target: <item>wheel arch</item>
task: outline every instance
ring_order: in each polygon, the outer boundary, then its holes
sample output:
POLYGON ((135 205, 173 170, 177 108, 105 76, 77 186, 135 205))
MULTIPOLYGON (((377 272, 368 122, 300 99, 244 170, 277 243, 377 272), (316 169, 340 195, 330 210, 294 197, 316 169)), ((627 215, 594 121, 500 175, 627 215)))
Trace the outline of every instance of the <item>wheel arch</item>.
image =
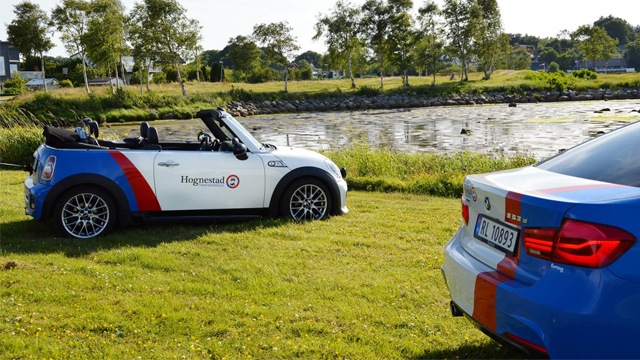
POLYGON ((52 217, 56 202, 64 192, 75 186, 85 185, 98 187, 107 192, 112 198, 116 205, 118 216, 118 222, 121 224, 126 224, 131 222, 129 203, 125 194, 119 186, 112 180, 104 176, 94 174, 84 173, 70 176, 56 183, 47 194, 43 204, 42 215, 42 220, 47 220, 52 217))
POLYGON ((280 199, 284 191, 293 181, 306 177, 314 178, 322 182, 329 190, 332 202, 332 207, 329 214, 334 215, 340 212, 340 192, 338 186, 334 177, 325 170, 315 167, 301 167, 293 170, 285 175, 277 184, 272 194, 269 206, 269 217, 276 218, 278 215, 280 199))

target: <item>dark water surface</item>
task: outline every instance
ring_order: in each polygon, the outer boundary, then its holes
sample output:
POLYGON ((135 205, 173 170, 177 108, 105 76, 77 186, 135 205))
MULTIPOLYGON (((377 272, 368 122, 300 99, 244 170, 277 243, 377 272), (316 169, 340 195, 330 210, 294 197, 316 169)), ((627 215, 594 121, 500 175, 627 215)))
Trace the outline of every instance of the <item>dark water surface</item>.
MULTIPOLYGON (((518 152, 527 152, 541 159, 578 144, 603 131, 607 132, 618 127, 640 119, 640 113, 630 111, 640 109, 640 100, 604 101, 520 104, 515 108, 508 108, 508 104, 420 108, 400 110, 374 110, 343 112, 296 113, 258 116, 238 119, 261 142, 315 149, 344 146, 355 141, 368 144, 373 147, 382 147, 404 151, 447 152, 465 151, 488 152, 503 152, 508 155, 518 152), (594 113, 605 108, 612 110, 601 113, 594 113), (470 134, 460 134, 462 129, 466 129, 470 134)), ((158 128, 160 140, 196 140, 196 130, 205 126, 198 119, 155 122, 150 124, 158 128)), ((104 133, 112 133, 122 137, 138 133, 137 124, 126 124, 104 129, 104 133)))

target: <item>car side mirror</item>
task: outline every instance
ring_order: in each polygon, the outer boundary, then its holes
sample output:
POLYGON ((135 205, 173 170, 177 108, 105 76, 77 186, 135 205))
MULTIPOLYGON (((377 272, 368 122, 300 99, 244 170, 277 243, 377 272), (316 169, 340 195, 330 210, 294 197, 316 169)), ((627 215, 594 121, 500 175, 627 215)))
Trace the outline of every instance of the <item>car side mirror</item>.
POLYGON ((247 160, 248 158, 247 152, 247 148, 244 144, 237 142, 239 143, 234 144, 233 147, 233 152, 236 158, 240 160, 247 160))

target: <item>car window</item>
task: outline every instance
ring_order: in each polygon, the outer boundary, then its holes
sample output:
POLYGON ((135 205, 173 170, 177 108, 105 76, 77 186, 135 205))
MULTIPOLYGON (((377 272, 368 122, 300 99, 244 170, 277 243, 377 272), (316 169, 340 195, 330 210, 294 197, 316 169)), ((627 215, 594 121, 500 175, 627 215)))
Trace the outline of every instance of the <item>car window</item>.
POLYGON ((640 154, 640 122, 622 128, 582 144, 559 155, 537 165, 541 169, 566 175, 629 186, 640 187, 640 164, 639 160, 640 154))

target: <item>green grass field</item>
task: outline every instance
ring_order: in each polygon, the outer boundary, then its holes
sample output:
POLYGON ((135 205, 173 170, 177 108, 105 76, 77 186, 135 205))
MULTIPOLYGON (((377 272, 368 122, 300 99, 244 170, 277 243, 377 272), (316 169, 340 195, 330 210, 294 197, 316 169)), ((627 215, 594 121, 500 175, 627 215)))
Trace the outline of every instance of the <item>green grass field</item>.
MULTIPOLYGON (((284 90, 284 81, 277 81, 257 84, 237 83, 226 82, 222 83, 198 82, 193 81, 185 83, 186 90, 189 95, 228 92, 233 88, 253 91, 255 93, 276 93, 284 90)), ((524 70, 497 70, 488 81, 482 80, 483 73, 474 72, 469 74, 469 82, 465 86, 472 88, 483 88, 516 86, 526 84, 535 85, 533 81, 524 79, 525 75, 532 71, 524 70)), ((289 93, 317 93, 339 89, 346 92, 352 91, 350 79, 299 81, 290 81, 288 87, 289 93)), ((588 80, 576 79, 576 87, 581 88, 599 88, 607 84, 622 84, 640 81, 640 73, 633 73, 629 74, 599 74, 597 80, 588 80)), ((151 90, 161 95, 181 95, 179 83, 168 83, 170 84, 150 85, 151 90)), ((51 91, 54 96, 64 98, 74 98, 87 96, 83 87, 78 87, 71 89, 57 89, 51 91)), ((460 82, 456 79, 452 81, 448 76, 436 76, 437 84, 445 93, 447 88, 456 88, 460 82)), ((356 83, 358 87, 366 86, 376 88, 380 87, 380 79, 375 77, 356 78, 356 83)), ((432 84, 433 77, 415 76, 408 78, 412 87, 428 86, 432 84)), ((384 77, 385 90, 399 89, 402 85, 402 77, 384 77)), ((92 87, 92 93, 99 95, 108 95, 110 87, 92 87)), ((17 102, 25 102, 32 99, 32 92, 15 98, 17 102)), ((129 85, 124 88, 134 93, 140 91, 139 85, 129 85)), ((142 90, 146 93, 146 85, 142 90)))
POLYGON ((320 222, 296 223, 280 220, 220 224, 141 226, 117 229, 110 237, 82 241, 56 237, 51 223, 37 223, 23 214, 22 184, 25 172, 0 171, 0 263, 17 262, 15 269, 0 271, 1 316, 0 321, 0 358, 98 358, 187 359, 282 358, 381 359, 408 358, 511 358, 517 355, 490 340, 462 318, 451 318, 448 307, 449 297, 440 272, 444 245, 458 227, 459 200, 425 196, 370 192, 349 192, 349 214, 320 222))

